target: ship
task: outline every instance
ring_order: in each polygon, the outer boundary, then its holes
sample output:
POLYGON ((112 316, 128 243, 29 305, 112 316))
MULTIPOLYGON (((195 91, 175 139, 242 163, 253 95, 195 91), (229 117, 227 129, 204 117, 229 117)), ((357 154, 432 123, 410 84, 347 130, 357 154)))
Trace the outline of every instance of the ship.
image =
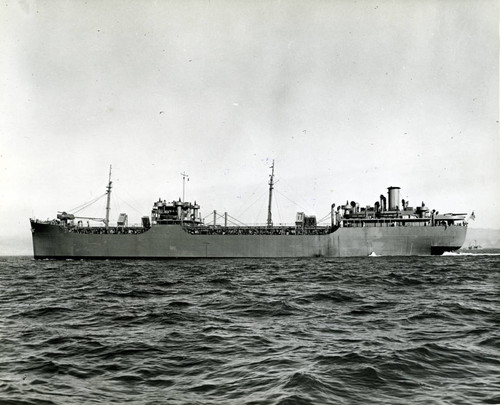
POLYGON ((468 250, 482 250, 483 248, 480 244, 479 245, 475 239, 474 242, 475 243, 470 243, 468 247, 468 250))
POLYGON ((213 211, 213 221, 207 224, 202 217, 199 204, 185 201, 185 182, 187 174, 183 173, 183 197, 172 201, 159 199, 153 203, 150 216, 143 216, 139 225, 129 225, 127 213, 120 213, 116 224, 111 224, 109 219, 112 184, 110 167, 109 178, 105 194, 107 198, 105 218, 78 217, 77 213, 59 212, 54 220, 42 220, 30 218, 34 259, 130 259, 279 258, 391 256, 411 256, 438 255, 460 249, 464 243, 467 230, 467 213, 440 213, 427 207, 424 202, 416 207, 410 206, 408 201, 400 200, 400 187, 389 186, 386 195, 382 194, 373 205, 361 206, 356 200, 340 205, 330 204, 328 224, 323 224, 313 216, 297 211, 294 224, 273 224, 271 207, 275 180, 273 161, 268 183, 269 189, 267 223, 257 226, 234 222, 228 223, 228 213, 217 217, 217 211, 213 211))

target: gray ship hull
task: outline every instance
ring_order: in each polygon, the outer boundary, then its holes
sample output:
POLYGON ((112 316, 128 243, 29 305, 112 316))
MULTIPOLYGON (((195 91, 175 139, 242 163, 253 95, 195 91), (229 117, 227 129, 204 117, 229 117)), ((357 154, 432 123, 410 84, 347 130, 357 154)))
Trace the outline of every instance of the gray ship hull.
POLYGON ((367 256, 373 253, 382 256, 405 256, 438 254, 459 249, 464 243, 467 226, 428 226, 362 227, 340 228, 331 233, 322 235, 194 235, 187 232, 180 226, 171 226, 157 225, 142 233, 136 234, 91 234, 71 232, 61 225, 31 221, 34 255, 35 259, 129 259, 134 258, 151 259, 186 258, 272 258, 301 257, 344 257, 367 256))

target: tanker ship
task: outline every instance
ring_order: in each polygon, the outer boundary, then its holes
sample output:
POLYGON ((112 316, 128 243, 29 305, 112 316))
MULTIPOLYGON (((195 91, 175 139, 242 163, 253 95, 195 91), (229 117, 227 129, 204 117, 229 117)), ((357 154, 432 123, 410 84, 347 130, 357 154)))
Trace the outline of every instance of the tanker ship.
POLYGON ((327 225, 321 225, 313 215, 297 212, 294 223, 287 225, 274 225, 272 219, 271 205, 274 185, 274 161, 269 183, 268 215, 266 224, 259 226, 250 226, 240 223, 228 224, 228 215, 219 216, 213 211, 213 221, 207 225, 202 217, 199 204, 184 201, 185 172, 183 174, 183 198, 176 201, 159 200, 154 202, 150 216, 142 217, 141 225, 129 226, 127 213, 121 213, 115 226, 110 224, 109 218, 112 183, 111 178, 111 167, 106 192, 107 200, 105 216, 98 225, 90 225, 90 221, 97 218, 78 217, 75 213, 59 212, 55 219, 45 221, 30 219, 35 259, 159 259, 182 258, 262 258, 384 256, 437 255, 459 249, 463 245, 467 230, 466 213, 440 213, 430 209, 423 203, 413 208, 404 199, 400 202, 400 187, 388 187, 387 195, 381 195, 373 205, 362 206, 356 201, 331 206, 327 225), (222 218, 222 223, 217 224, 217 218, 222 218))

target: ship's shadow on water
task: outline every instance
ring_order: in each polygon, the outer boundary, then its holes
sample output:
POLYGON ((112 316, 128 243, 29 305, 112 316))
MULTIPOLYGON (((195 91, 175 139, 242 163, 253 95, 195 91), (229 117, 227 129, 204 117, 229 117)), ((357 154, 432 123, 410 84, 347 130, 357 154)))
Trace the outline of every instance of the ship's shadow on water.
POLYGON ((80 404, 84 403, 179 404, 399 404, 404 403, 427 404, 500 403, 500 339, 498 333, 500 256, 494 254, 427 257, 378 257, 331 259, 267 259, 152 261, 38 261, 22 257, 0 258, 0 323, 0 404, 80 404))

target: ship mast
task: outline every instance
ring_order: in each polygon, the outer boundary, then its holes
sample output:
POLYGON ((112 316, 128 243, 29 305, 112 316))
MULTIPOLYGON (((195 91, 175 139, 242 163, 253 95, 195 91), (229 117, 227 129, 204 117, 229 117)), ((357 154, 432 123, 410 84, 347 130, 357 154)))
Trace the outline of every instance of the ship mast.
POLYGON ((274 159, 271 167, 272 171, 272 174, 270 175, 269 186, 269 192, 268 211, 267 226, 271 227, 273 226, 272 219, 272 213, 271 209, 272 201, 272 194, 274 183, 274 159))
POLYGON ((105 227, 108 228, 109 224, 110 201, 111 197, 111 190, 112 186, 111 175, 111 170, 112 166, 110 164, 109 176, 108 185, 106 191, 107 197, 106 210, 105 223, 105 227))
POLYGON ((189 182, 189 175, 184 172, 182 174, 181 172, 181 176, 183 177, 183 189, 182 202, 186 201, 185 200, 185 184, 186 178, 187 178, 189 182))

